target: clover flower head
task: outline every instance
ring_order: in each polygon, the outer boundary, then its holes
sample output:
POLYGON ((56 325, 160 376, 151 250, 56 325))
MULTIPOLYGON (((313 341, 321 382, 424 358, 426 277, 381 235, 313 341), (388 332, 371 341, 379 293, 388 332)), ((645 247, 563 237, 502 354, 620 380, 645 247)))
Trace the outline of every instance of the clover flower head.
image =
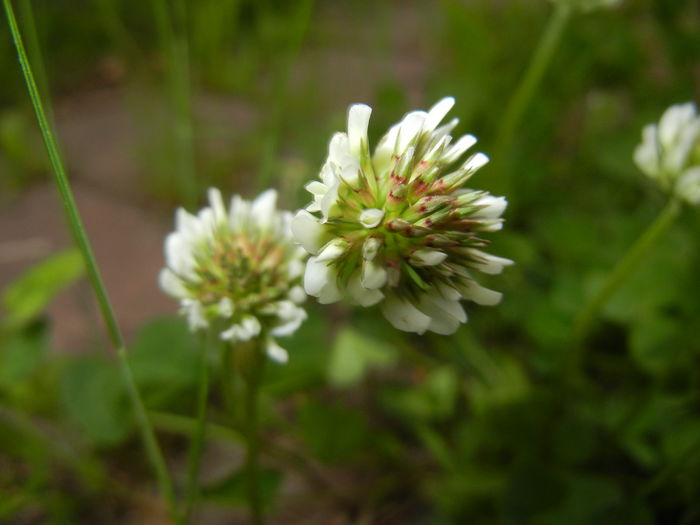
POLYGON ((211 328, 218 331, 221 339, 239 343, 257 338, 264 342, 268 356, 282 363, 287 360, 287 352, 277 344, 274 337, 291 335, 306 318, 306 312, 299 305, 305 300, 306 294, 300 285, 304 267, 305 251, 293 242, 291 235, 291 213, 276 210, 277 193, 273 190, 267 190, 251 202, 234 195, 228 211, 218 189, 209 189, 209 204, 195 216, 180 208, 176 214, 176 230, 168 235, 165 242, 166 267, 160 272, 160 285, 165 292, 178 300, 192 330, 211 328))
POLYGON ((454 103, 454 98, 443 98, 428 111, 411 111, 383 137, 370 156, 367 131, 371 108, 360 103, 349 107, 347 133, 336 133, 330 141, 328 157, 320 172, 320 179, 305 186, 314 198, 310 205, 296 214, 291 227, 295 238, 312 255, 306 265, 304 284, 307 293, 317 297, 321 303, 332 303, 345 297, 362 306, 380 303, 385 317, 398 329, 419 333, 430 330, 442 334, 452 334, 467 317, 459 300, 466 299, 482 304, 494 305, 500 301, 501 294, 480 286, 471 275, 474 270, 495 275, 513 261, 490 255, 482 250, 487 244, 480 234, 500 230, 502 225, 501 215, 507 204, 505 198, 492 196, 488 192, 461 188, 463 184, 489 160, 483 153, 474 153, 459 165, 454 165, 477 141, 471 134, 454 141, 450 134, 458 120, 439 125, 454 103))
POLYGON ((642 141, 634 151, 634 160, 640 170, 653 179, 666 191, 687 202, 696 205, 700 204, 700 117, 693 103, 672 105, 665 111, 658 124, 649 124, 643 128, 642 141))

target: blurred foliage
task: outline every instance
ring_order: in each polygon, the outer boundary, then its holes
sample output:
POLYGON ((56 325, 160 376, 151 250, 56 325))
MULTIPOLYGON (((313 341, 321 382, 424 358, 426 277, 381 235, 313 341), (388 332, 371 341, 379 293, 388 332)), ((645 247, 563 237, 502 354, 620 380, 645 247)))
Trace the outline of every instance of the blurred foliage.
MULTIPOLYGON (((644 123, 655 121, 668 105, 699 97, 700 10, 693 0, 628 0, 618 8, 577 15, 570 24, 509 151, 472 180, 479 188, 510 187, 506 229, 494 238, 493 252, 518 261, 492 284, 506 295, 498 308, 467 308, 471 321, 452 337, 410 337, 393 331, 375 309, 352 311, 309 304, 310 319, 284 344, 291 362, 266 367, 263 418, 266 430, 264 490, 268 504, 282 515, 291 490, 302 484, 305 509, 330 508, 352 522, 457 524, 466 523, 544 524, 695 523, 700 519, 700 338, 697 333, 700 219, 697 209, 686 209, 668 234, 607 305, 583 353, 583 383, 576 382, 569 367, 572 319, 663 204, 663 197, 635 167, 630 159, 644 123)), ((459 132, 474 132, 484 152, 491 154, 502 114, 552 10, 548 1, 316 1, 305 27, 301 3, 276 0, 204 0, 188 2, 189 85, 193 88, 197 192, 210 183, 252 194, 265 161, 289 208, 307 199, 301 186, 322 162, 331 132, 343 127, 346 104, 360 100, 375 106, 369 133, 372 142, 404 112, 452 93, 458 100, 459 132), (195 107, 220 96, 245 113, 241 124, 207 120, 195 107)), ((114 360, 98 347, 85 354, 56 355, 46 308, 51 299, 82 275, 80 260, 71 252, 59 254, 29 270, 4 291, 0 353, 0 523, 137 523, 137 511, 158 513, 158 502, 149 496, 152 482, 114 360)), ((126 89, 135 120, 144 175, 141 191, 180 204, 170 178, 175 145, 164 131, 174 126, 168 100, 167 52, 159 46, 150 2, 33 0, 37 27, 54 98, 111 85, 126 89)), ((183 469, 185 444, 191 432, 200 341, 175 317, 149 320, 130 344, 130 359, 174 469, 183 469)), ((0 40, 0 64, 7 73, 0 88, 0 188, 3 203, 45 170, 7 32, 0 40)), ((208 450, 215 475, 202 488, 208 505, 241 507, 245 480, 240 468, 241 439, 221 381, 228 376, 213 356, 208 450)))

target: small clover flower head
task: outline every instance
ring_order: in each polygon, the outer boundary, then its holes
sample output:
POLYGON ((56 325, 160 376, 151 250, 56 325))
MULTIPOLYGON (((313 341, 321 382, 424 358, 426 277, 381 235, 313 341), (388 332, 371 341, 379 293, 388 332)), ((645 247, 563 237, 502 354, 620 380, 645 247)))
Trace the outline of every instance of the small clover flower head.
POLYGON ((664 190, 693 205, 700 205, 700 117, 693 102, 670 106, 662 116, 658 124, 649 124, 643 128, 642 143, 635 149, 634 160, 638 167, 647 175, 655 180, 664 190))
POLYGON ((182 209, 176 212, 176 230, 167 236, 165 243, 166 267, 160 273, 160 284, 163 290, 180 301, 181 312, 186 316, 191 330, 211 328, 219 331, 222 340, 241 342, 257 338, 263 340, 269 357, 280 362, 287 361, 287 353, 273 338, 292 334, 306 318, 306 312, 299 306, 307 297, 300 285, 304 267, 305 252, 293 242, 291 235, 291 213, 276 210, 277 193, 273 190, 267 190, 251 202, 234 195, 229 210, 225 207, 221 194, 217 189, 209 189, 209 206, 204 208, 195 216, 182 209))
POLYGON ((305 186, 314 200, 295 216, 292 226, 294 237, 312 255, 307 262, 304 279, 305 290, 323 303, 332 303, 345 297, 362 306, 380 303, 385 317, 398 329, 421 334, 428 330, 443 334, 453 333, 467 318, 459 300, 469 299, 480 304, 494 305, 500 301, 501 294, 480 286, 471 275, 474 270, 496 275, 512 261, 490 255, 482 250, 487 244, 480 234, 501 230, 506 200, 483 191, 463 189, 462 185, 489 160, 483 153, 475 153, 459 161, 477 140, 469 134, 453 141, 450 133, 457 123, 457 119, 439 125, 454 103, 454 98, 444 98, 428 111, 411 111, 383 137, 370 156, 367 131, 371 108, 360 103, 349 108, 347 133, 336 133, 330 141, 328 157, 321 170, 320 179, 305 186))

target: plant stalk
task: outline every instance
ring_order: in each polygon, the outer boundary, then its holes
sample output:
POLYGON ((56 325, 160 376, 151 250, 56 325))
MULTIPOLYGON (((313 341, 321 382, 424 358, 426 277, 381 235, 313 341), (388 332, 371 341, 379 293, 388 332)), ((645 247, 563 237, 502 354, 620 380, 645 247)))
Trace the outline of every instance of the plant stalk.
POLYGON ((96 296, 109 336, 118 356, 130 399, 138 420, 146 451, 157 478, 161 492, 174 518, 174 490, 166 467, 164 458, 136 385, 126 351, 123 338, 77 207, 53 132, 49 123, 25 49, 12 5, 10 0, 3 0, 10 30, 26 85, 49 158, 57 187, 62 201, 71 232, 84 260, 90 283, 96 296))
POLYGON ((295 15, 290 25, 290 35, 287 50, 280 59, 274 81, 272 92, 273 109, 266 134, 266 139, 263 145, 263 150, 258 187, 262 189, 268 187, 276 167, 276 159, 279 139, 281 134, 285 108, 287 102, 288 86, 292 67, 297 59, 312 15, 315 0, 300 0, 295 15))
MULTIPOLYGON (((499 129, 497 133, 494 151, 494 158, 502 165, 504 157, 511 146, 514 133, 518 128, 525 113, 541 81, 573 12, 571 7, 560 2, 555 6, 529 63, 514 93, 508 103, 499 129)), ((503 193, 508 193, 509 177, 503 174, 503 193)))
POLYGON ((260 467, 259 463, 260 449, 259 422, 259 391, 265 359, 260 347, 256 343, 248 371, 247 377, 245 405, 246 409, 246 434, 247 440, 246 469, 248 488, 248 496, 251 520, 252 525, 260 525, 264 524, 260 487, 260 467))
POLYGON ((170 1, 157 0, 152 3, 156 23, 159 41, 167 59, 169 90, 170 101, 174 116, 173 136, 177 158, 175 167, 180 195, 187 207, 191 207, 196 203, 197 195, 194 144, 194 132, 188 35, 186 25, 187 21, 186 4, 181 0, 174 2, 171 13, 170 1))
POLYGON ((196 425, 191 440, 188 464, 188 472, 184 516, 185 522, 189 523, 199 495, 198 477, 206 431, 206 422, 207 404, 209 392, 209 367, 208 358, 211 338, 211 334, 201 350, 196 410, 196 425))
POLYGON ((575 340, 579 345, 583 342, 600 311, 634 268, 667 230, 677 216, 680 209, 680 204, 675 198, 671 198, 655 219, 640 236, 624 256, 618 262, 607 278, 604 284, 577 315, 574 324, 574 334, 575 340))

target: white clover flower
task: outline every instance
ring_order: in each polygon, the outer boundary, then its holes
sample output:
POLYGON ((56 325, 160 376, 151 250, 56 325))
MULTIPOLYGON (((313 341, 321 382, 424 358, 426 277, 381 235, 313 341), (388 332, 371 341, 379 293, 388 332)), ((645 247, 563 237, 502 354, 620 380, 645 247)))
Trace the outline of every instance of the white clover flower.
POLYGON ((493 305, 500 301, 501 294, 480 286, 472 276, 473 269, 494 275, 513 262, 481 251, 488 244, 479 234, 501 230, 501 216, 507 204, 505 198, 460 187, 489 160, 483 153, 472 154, 459 166, 449 169, 477 140, 469 134, 453 142, 450 133, 457 123, 456 119, 439 126, 454 103, 454 98, 444 98, 428 111, 411 111, 382 138, 371 157, 367 136, 371 108, 361 104, 350 106, 348 117, 348 133, 335 133, 330 142, 328 157, 320 173, 320 179, 305 186, 313 197, 312 203, 294 217, 292 228, 295 238, 312 255, 307 263, 304 279, 305 290, 323 303, 331 303, 346 297, 363 307, 381 303, 383 314, 395 327, 406 331, 422 333, 428 330, 443 334, 452 333, 468 319, 459 301, 465 298, 481 304, 493 305))
POLYGON ((217 189, 210 189, 208 193, 210 206, 203 208, 196 216, 178 208, 176 215, 176 230, 167 237, 165 243, 166 267, 160 273, 160 285, 165 292, 180 300, 181 312, 185 315, 192 330, 211 328, 219 330, 221 339, 239 343, 259 337, 263 340, 269 357, 280 362, 287 361, 287 352, 275 342, 274 337, 291 335, 306 318, 306 312, 299 305, 305 300, 306 294, 300 285, 304 268, 305 251, 294 243, 291 234, 291 213, 276 210, 277 193, 273 190, 267 190, 251 202, 234 195, 229 210, 225 208, 221 194, 217 189))
POLYGON ((649 124, 643 128, 642 142, 634 152, 635 163, 648 176, 656 180, 663 189, 694 205, 700 204, 700 117, 693 102, 671 106, 665 111, 658 124, 649 124))

